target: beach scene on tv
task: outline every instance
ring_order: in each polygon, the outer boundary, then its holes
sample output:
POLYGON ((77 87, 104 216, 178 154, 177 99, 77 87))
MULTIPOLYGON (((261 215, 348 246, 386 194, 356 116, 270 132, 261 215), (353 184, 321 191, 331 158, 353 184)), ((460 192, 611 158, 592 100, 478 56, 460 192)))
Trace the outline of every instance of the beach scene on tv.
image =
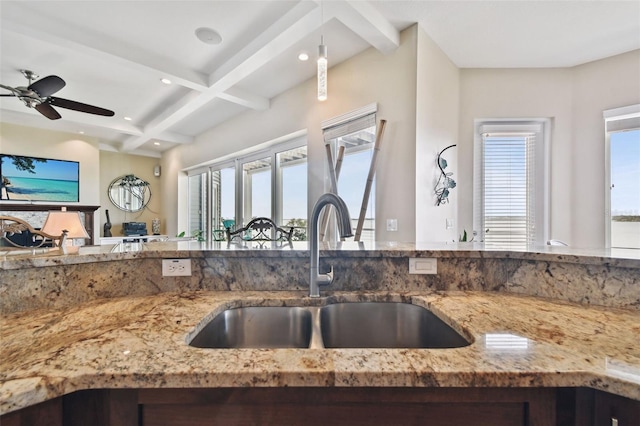
POLYGON ((32 157, 0 154, 0 169, 1 189, 0 200, 23 201, 40 201, 73 202, 79 201, 79 162, 32 157))

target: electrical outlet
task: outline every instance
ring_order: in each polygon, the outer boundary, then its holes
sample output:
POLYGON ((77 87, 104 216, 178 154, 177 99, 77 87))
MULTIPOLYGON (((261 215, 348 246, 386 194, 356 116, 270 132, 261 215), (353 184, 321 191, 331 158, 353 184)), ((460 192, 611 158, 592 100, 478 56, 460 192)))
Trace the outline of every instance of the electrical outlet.
POLYGON ((437 274, 437 258, 409 258, 409 274, 437 274))
POLYGON ((191 259, 162 259, 162 276, 191 276, 191 259))
POLYGON ((387 231, 389 231, 394 232, 398 230, 398 220, 396 219, 387 219, 386 223, 387 225, 387 231))

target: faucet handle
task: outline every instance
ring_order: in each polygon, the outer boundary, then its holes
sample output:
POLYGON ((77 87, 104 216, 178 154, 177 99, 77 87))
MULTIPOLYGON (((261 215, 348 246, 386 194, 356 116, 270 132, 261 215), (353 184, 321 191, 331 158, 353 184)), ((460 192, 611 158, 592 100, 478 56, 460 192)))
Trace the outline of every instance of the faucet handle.
POLYGON ((330 270, 328 273, 322 274, 319 276, 323 279, 319 280, 318 284, 324 286, 329 285, 333 282, 334 272, 333 267, 334 266, 330 265, 330 270))
POLYGON ((326 275, 328 279, 327 285, 331 284, 333 280, 334 276, 334 270, 332 265, 330 265, 330 270, 326 275))

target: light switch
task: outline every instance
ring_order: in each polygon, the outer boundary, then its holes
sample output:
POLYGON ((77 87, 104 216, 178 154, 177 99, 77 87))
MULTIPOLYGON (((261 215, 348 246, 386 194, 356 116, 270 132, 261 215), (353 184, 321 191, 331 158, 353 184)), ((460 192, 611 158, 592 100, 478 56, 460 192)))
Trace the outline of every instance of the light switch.
POLYGON ((437 258, 409 258, 409 274, 437 274, 437 258))

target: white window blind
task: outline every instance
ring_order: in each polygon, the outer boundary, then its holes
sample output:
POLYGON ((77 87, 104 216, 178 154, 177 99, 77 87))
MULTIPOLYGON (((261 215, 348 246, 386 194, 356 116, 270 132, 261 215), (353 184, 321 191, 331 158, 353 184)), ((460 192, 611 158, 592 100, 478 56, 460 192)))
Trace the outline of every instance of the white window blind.
POLYGON ((362 130, 376 126, 376 113, 372 113, 365 116, 353 119, 347 122, 338 124, 322 130, 325 142, 328 142, 334 139, 355 133, 362 130))
POLYGON ((605 120, 606 131, 607 133, 640 129, 640 104, 637 104, 628 106, 604 111, 603 116, 605 120))
POLYGON ((484 134, 483 138, 484 152, 484 184, 483 215, 484 223, 483 228, 491 230, 485 235, 485 242, 487 246, 495 245, 504 246, 525 246, 532 243, 535 232, 535 210, 531 208, 535 201, 535 191, 531 190, 531 181, 534 177, 534 159, 531 152, 535 144, 535 135, 519 135, 505 136, 484 134))
POLYGON ((515 248, 524 248, 540 243, 543 238, 546 219, 544 204, 545 198, 544 183, 544 157, 541 153, 541 145, 544 141, 541 124, 510 123, 508 124, 486 124, 479 126, 478 144, 476 151, 476 192, 474 196, 474 229, 479 230, 486 247, 515 248))

